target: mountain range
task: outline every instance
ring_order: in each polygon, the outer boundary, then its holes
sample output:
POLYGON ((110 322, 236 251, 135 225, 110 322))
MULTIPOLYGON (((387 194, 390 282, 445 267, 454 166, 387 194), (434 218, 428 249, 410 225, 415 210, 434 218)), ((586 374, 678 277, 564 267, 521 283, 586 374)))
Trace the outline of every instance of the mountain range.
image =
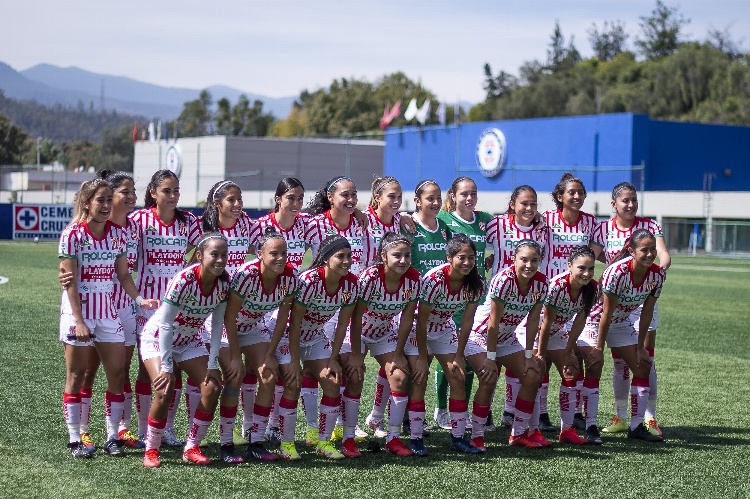
MULTIPOLYGON (((48 64, 40 64, 22 71, 17 71, 7 64, 0 61, 0 88, 8 98, 20 100, 35 100, 41 104, 52 106, 58 103, 67 107, 75 107, 81 104, 86 108, 100 109, 103 95, 105 109, 156 119, 172 120, 179 115, 185 102, 196 99, 202 89, 167 87, 142 82, 126 77, 100 74, 73 67, 63 68, 48 64)), ((264 111, 270 111, 278 118, 283 119, 288 115, 295 97, 272 98, 243 91, 226 86, 216 85, 207 88, 215 102, 224 96, 234 105, 242 93, 252 102, 257 99, 264 102, 264 111)))

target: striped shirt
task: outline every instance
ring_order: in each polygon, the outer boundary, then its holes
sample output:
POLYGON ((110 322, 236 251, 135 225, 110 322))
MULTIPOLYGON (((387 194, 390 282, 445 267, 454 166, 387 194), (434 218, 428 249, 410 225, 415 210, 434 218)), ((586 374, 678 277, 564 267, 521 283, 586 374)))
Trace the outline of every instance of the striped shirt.
POLYGON ((267 228, 271 228, 280 233, 287 243, 287 263, 291 264, 298 272, 301 268, 304 256, 306 251, 305 232, 307 223, 310 217, 305 214, 297 214, 293 224, 287 231, 278 225, 273 212, 258 219, 252 224, 250 236, 250 244, 257 248, 258 241, 265 233, 267 228))
POLYGON ((648 218, 636 217, 633 225, 628 229, 623 230, 618 227, 615 218, 610 219, 600 223, 596 228, 591 242, 603 248, 606 262, 608 265, 613 260, 624 246, 634 230, 645 229, 649 231, 656 237, 663 237, 662 229, 656 221, 648 218))
MULTIPOLYGON (((226 301, 229 288, 229 283, 223 279, 217 278, 211 291, 205 295, 202 289, 201 278, 201 263, 195 263, 186 268, 169 280, 164 296, 163 301, 180 308, 180 311, 172 323, 173 347, 182 347, 194 343, 202 343, 201 333, 205 320, 219 304, 226 301)), ((157 340, 159 336, 158 326, 154 316, 147 323, 142 333, 142 338, 150 338, 157 340)))
POLYGON ((400 233, 400 214, 396 213, 391 224, 386 224, 380 220, 377 214, 370 205, 364 213, 368 220, 368 226, 367 231, 369 238, 367 247, 368 248, 363 266, 365 268, 372 266, 375 262, 378 256, 378 252, 381 240, 387 232, 400 233))
MULTIPOLYGON (((136 269, 138 252, 139 232, 136 223, 128 217, 125 229, 123 228, 127 249, 127 255, 128 271, 131 275, 136 269)), ((117 310, 121 310, 126 307, 131 305, 132 299, 127 295, 115 275, 114 284, 114 305, 117 310)))
POLYGON ((256 259, 240 266, 234 273, 231 280, 230 291, 242 298, 242 305, 237 318, 237 328, 239 333, 250 331, 268 313, 278 308, 280 304, 286 297, 295 293, 297 286, 296 270, 288 262, 282 274, 278 275, 272 289, 266 290, 264 286, 260 266, 261 261, 256 259))
POLYGON ((506 214, 493 217, 487 224, 487 243, 491 244, 493 248, 494 258, 493 265, 491 270, 493 277, 502 269, 512 265, 516 246, 520 240, 529 239, 536 241, 544 248, 547 243, 547 230, 544 222, 540 223, 538 227, 531 226, 527 227, 523 227, 516 224, 514 214, 506 214))
POLYGON ((325 338, 323 326, 340 308, 354 305, 358 297, 358 288, 357 277, 350 272, 339 280, 338 289, 331 294, 326 290, 325 279, 325 269, 321 267, 303 272, 299 277, 299 285, 295 301, 307 308, 306 312, 301 321, 300 338, 301 345, 307 345, 313 343, 320 338, 325 338))
MULTIPOLYGON (((121 227, 106 220, 103 237, 99 238, 94 237, 86 221, 69 224, 61 234, 58 253, 59 258, 75 259, 77 263, 77 288, 79 295, 82 315, 84 319, 115 319, 119 316, 113 302, 114 281, 116 277, 115 258, 126 254, 126 246, 124 233, 121 227)), ((62 312, 73 313, 67 291, 62 292, 62 312)))
MULTIPOLYGON (((584 309, 583 294, 582 289, 579 293, 578 297, 574 300, 571 293, 570 278, 570 273, 566 272, 551 279, 549 284, 549 288, 543 304, 555 309, 556 315, 550 330, 550 335, 554 335, 572 318, 584 309)), ((598 288, 598 283, 594 280, 590 281, 598 288)))
POLYGON ((349 225, 344 229, 340 229, 334 224, 329 210, 311 218, 307 225, 305 233, 305 241, 311 246, 313 257, 317 255, 322 241, 331 235, 339 235, 344 237, 349 241, 351 248, 351 264, 350 271, 357 276, 364 268, 364 261, 367 250, 368 237, 367 232, 352 214, 350 217, 349 225))
POLYGON ((411 266, 402 277, 396 290, 393 294, 387 290, 385 279, 385 269, 383 265, 376 265, 370 267, 363 272, 359 279, 360 295, 358 299, 368 304, 363 316, 362 336, 376 342, 392 331, 398 331, 397 319, 408 303, 414 302, 418 299, 420 292, 420 274, 411 266))
MULTIPOLYGON (((629 315, 642 304, 646 301, 649 296, 659 297, 665 280, 665 272, 656 264, 652 264, 648 270, 643 281, 639 286, 635 285, 632 279, 634 264, 633 258, 629 256, 613 264, 604 271, 601 278, 601 288, 603 292, 618 298, 618 302, 611 319, 612 324, 629 322, 629 315)), ((587 324, 596 324, 600 322, 603 311, 603 299, 594 305, 587 319, 587 324)))
POLYGON ((537 272, 530 280, 528 289, 525 293, 521 291, 514 267, 506 267, 493 277, 490 282, 486 299, 475 315, 472 330, 473 334, 478 334, 486 337, 491 308, 492 300, 502 303, 504 307, 504 314, 499 320, 499 328, 497 345, 501 345, 513 340, 515 330, 528 314, 534 306, 543 301, 548 291, 548 282, 546 278, 541 272, 537 272))
POLYGON ((169 225, 164 224, 157 216, 155 207, 141 209, 129 215, 136 223, 139 233, 138 260, 138 279, 136 283, 139 292, 145 299, 161 299, 166 292, 169 280, 183 269, 183 264, 188 245, 195 245, 200 237, 200 230, 197 218, 192 213, 183 212, 186 218, 186 222, 181 222, 175 217, 169 225))
POLYGON ((585 212, 579 212, 579 217, 576 223, 569 226, 562 217, 562 210, 550 210, 543 213, 548 232, 548 238, 542 270, 550 279, 559 274, 567 271, 567 260, 574 246, 587 245, 593 240, 593 234, 597 224, 597 218, 585 212))
POLYGON ((450 292, 450 263, 445 263, 427 272, 422 278, 420 297, 419 301, 433 308, 427 319, 427 334, 429 339, 436 339, 447 333, 456 333, 456 326, 452 318, 457 311, 461 310, 469 303, 478 303, 479 299, 470 299, 469 289, 464 285, 455 293, 450 292))

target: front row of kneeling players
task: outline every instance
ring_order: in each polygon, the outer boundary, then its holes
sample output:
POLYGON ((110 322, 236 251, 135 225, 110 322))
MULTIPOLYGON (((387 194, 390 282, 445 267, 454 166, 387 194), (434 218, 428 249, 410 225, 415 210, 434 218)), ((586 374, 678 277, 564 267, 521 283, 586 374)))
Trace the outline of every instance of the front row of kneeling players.
MULTIPOLYGON (((156 392, 149 416, 144 465, 159 466, 159 449, 174 388, 174 364, 203 383, 182 459, 199 465, 211 462, 199 451, 221 395, 221 443, 230 442, 244 372, 241 353, 251 358, 262 377, 252 416, 249 454, 264 460, 301 458, 293 443, 302 372, 312 373, 322 388, 317 453, 335 459, 360 456, 354 438, 364 371, 364 352, 369 351, 386 371, 391 394, 386 450, 400 456, 428 454, 423 441, 424 399, 429 361, 434 356, 442 366, 451 388, 452 448, 469 454, 485 451, 483 432, 501 365, 518 374, 522 385, 515 397, 515 416, 509 443, 532 448, 551 445, 539 432, 537 391, 547 356, 555 363, 563 378, 560 397, 563 426, 559 441, 577 444, 598 441, 595 423, 604 339, 634 371, 630 437, 657 440, 641 423, 648 394, 649 357, 643 346, 646 331, 635 331, 626 318, 633 309, 644 303, 641 324, 647 324, 664 280, 664 272, 654 265, 655 237, 647 230, 636 230, 617 261, 606 270, 602 279, 603 298, 597 301, 593 252, 584 245, 571 253, 567 272, 549 282, 538 270, 543 251, 538 243, 527 239, 516 245, 514 262, 492 278, 483 304, 484 284, 476 268, 476 249, 469 237, 456 233, 447 246, 447 262, 421 276, 411 266, 410 239, 391 233, 382 237, 379 262, 356 276, 348 271, 352 263, 350 242, 338 235, 325 238, 310 269, 298 275, 286 262, 286 241, 276 232, 268 232, 256 245, 258 259, 240 266, 230 278, 226 272, 228 241, 219 233, 205 233, 197 242, 193 262, 170 280, 160 307, 147 322, 141 337, 142 357, 156 392), (576 345, 581 348, 586 366, 583 395, 588 429, 584 440, 572 429, 573 403, 579 363, 575 355, 576 345), (262 440, 273 403, 273 388, 278 377, 285 384, 278 409, 282 443, 278 455, 263 449, 262 440), (464 440, 468 411, 464 385, 466 357, 481 381, 473 403, 471 441, 464 440), (344 440, 340 453, 329 440, 341 407, 343 411, 344 440), (400 439, 401 422, 406 411, 411 422, 408 445, 400 439), (451 316, 465 307, 464 317, 458 329, 451 316), (210 346, 200 337, 209 316, 210 346), (324 326, 337 314, 335 331, 327 335, 324 326), (536 344, 542 307, 545 312, 536 344)), ((141 299, 123 267, 124 237, 107 219, 112 197, 105 185, 92 183, 77 209, 77 221, 64 232, 60 252, 77 276, 97 258, 100 272, 116 270, 125 291, 145 309, 155 307, 155 301, 141 299), (78 259, 83 250, 93 254, 78 259)), ((75 355, 77 344, 93 339, 97 348, 107 348, 107 306, 96 310, 97 289, 89 297, 67 291, 63 301, 63 316, 69 316, 71 336, 65 336, 66 356, 75 355)), ((108 453, 117 454, 117 429, 123 401, 107 392, 108 453)), ((65 399, 65 408, 73 456, 88 455, 78 440, 74 401, 65 399)), ((231 445, 222 445, 222 460, 241 463, 231 445)), ((69 372, 66 393, 75 393, 79 377, 69 372)))

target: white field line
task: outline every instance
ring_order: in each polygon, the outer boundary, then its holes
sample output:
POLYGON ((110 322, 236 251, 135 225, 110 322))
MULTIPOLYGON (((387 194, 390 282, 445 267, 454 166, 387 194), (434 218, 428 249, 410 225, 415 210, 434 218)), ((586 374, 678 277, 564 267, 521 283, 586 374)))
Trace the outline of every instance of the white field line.
MULTIPOLYGON (((719 267, 711 266, 704 266, 682 265, 678 264, 676 265, 671 265, 669 269, 691 270, 695 270, 721 272, 750 273, 750 269, 748 268, 719 267)), ((668 269, 667 273, 670 271, 668 269)))

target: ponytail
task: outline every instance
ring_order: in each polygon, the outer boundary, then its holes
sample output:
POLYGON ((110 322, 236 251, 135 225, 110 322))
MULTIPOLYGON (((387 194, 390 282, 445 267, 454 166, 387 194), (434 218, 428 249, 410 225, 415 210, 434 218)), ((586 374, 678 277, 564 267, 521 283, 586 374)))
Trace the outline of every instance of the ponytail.
POLYGON ((476 186, 474 180, 467 176, 462 176, 455 179, 448 190, 443 205, 442 210, 450 213, 456 210, 456 206, 455 197, 457 189, 458 184, 464 181, 468 181, 472 183, 476 186))

